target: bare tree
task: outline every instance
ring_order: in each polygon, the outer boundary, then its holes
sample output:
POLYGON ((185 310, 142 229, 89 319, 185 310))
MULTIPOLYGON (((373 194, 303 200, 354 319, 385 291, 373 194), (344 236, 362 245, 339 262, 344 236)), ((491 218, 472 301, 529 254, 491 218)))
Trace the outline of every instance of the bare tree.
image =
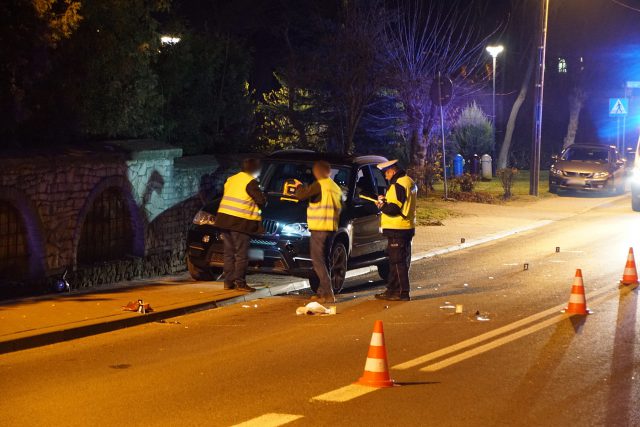
POLYGON ((386 27, 385 36, 385 49, 389 86, 393 88, 402 107, 407 138, 410 168, 420 167, 425 160, 429 138, 434 124, 433 115, 435 111, 429 98, 429 88, 435 75, 439 72, 453 79, 455 97, 461 97, 469 94, 478 89, 479 72, 483 65, 483 50, 489 35, 482 36, 479 28, 474 25, 474 19, 481 10, 479 4, 475 2, 465 4, 456 0, 445 6, 441 4, 425 6, 418 0, 399 0, 389 13, 390 20, 386 27))
POLYGON ((567 129, 567 133, 564 139, 563 146, 563 150, 574 143, 579 123, 579 117, 586 99, 586 92, 576 85, 573 89, 569 97, 569 102, 570 110, 569 121, 567 129))
POLYGON ((524 75, 519 93, 512 107, 508 121, 503 142, 499 154, 497 166, 498 169, 506 168, 516 123, 519 112, 526 98, 530 84, 534 66, 534 59, 533 55, 529 59, 527 69, 524 75))
POLYGON ((352 152, 354 147, 354 139, 364 113, 383 83, 381 70, 382 66, 381 47, 385 26, 385 14, 380 0, 344 0, 341 4, 338 21, 329 21, 323 31, 325 35, 315 56, 314 65, 310 70, 311 84, 318 90, 328 95, 329 108, 334 136, 333 150, 346 154, 352 152))

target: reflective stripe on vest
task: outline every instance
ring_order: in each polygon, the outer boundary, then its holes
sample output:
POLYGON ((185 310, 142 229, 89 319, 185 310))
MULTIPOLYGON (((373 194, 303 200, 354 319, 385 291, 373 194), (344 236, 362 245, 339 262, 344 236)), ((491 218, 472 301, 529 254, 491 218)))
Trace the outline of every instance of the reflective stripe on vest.
POLYGON ((381 227, 384 229, 397 229, 404 230, 416 228, 416 222, 417 187, 411 178, 405 175, 399 178, 394 185, 391 185, 388 190, 386 196, 387 203, 395 204, 401 208, 402 215, 394 216, 390 216, 383 213, 381 219, 381 227), (404 204, 398 200, 396 192, 396 185, 399 185, 405 189, 406 196, 406 200, 404 204))
POLYGON ((309 229, 313 231, 333 231, 337 230, 342 203, 342 190, 331 178, 326 178, 318 181, 321 188, 321 197, 319 202, 315 203, 310 201, 307 211, 307 221, 309 229))
POLYGON ((258 206, 246 191, 247 185, 255 179, 252 176, 244 172, 241 172, 228 178, 224 186, 224 194, 217 213, 221 213, 249 220, 261 221, 261 213, 258 206))

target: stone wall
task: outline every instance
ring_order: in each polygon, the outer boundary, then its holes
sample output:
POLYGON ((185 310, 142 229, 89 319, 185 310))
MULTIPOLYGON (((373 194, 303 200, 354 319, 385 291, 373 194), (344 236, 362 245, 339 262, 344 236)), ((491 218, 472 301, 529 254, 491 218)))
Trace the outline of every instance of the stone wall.
POLYGON ((156 141, 136 140, 111 142, 85 150, 69 149, 54 153, 32 153, 28 155, 0 158, 0 201, 8 202, 19 211, 26 230, 29 249, 29 278, 0 279, 0 296, 46 289, 50 280, 69 270, 69 280, 74 287, 90 286, 121 280, 176 272, 185 269, 184 260, 186 232, 193 216, 205 200, 213 198, 219 189, 225 170, 213 156, 201 156, 182 158, 182 150, 156 141), (126 203, 130 217, 133 243, 130 252, 123 255, 122 259, 88 266, 78 264, 77 250, 84 221, 94 202, 106 189, 118 188, 126 203))

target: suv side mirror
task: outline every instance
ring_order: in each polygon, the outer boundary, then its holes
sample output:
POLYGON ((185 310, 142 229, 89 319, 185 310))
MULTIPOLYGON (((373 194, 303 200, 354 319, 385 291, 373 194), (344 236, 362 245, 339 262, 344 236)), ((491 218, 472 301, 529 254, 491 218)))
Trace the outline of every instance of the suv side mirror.
POLYGON ((557 161, 559 158, 560 157, 556 154, 553 154, 551 157, 551 158, 553 161, 557 161))

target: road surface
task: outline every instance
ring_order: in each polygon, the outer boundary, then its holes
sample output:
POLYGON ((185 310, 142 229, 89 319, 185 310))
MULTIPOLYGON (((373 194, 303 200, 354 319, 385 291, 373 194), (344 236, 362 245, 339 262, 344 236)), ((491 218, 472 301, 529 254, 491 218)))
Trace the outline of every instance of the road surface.
POLYGON ((383 284, 373 275, 351 280, 353 287, 340 297, 337 316, 295 316, 295 309, 306 302, 301 294, 256 301, 257 307, 236 305, 68 342, 0 356, 0 426, 100 426, 123 425, 183 426, 272 425, 429 426, 640 426, 640 367, 637 340, 637 291, 618 290, 616 281, 620 278, 630 245, 640 249, 640 220, 625 198, 539 229, 499 241, 412 265, 413 302, 384 303, 371 297, 383 284), (350 386, 362 374, 373 324, 378 319, 383 321, 391 374, 399 386, 380 390, 350 386), (568 299, 576 267, 583 270, 588 306, 595 312, 587 317, 560 314, 568 299), (463 304, 463 314, 443 306, 463 304))

